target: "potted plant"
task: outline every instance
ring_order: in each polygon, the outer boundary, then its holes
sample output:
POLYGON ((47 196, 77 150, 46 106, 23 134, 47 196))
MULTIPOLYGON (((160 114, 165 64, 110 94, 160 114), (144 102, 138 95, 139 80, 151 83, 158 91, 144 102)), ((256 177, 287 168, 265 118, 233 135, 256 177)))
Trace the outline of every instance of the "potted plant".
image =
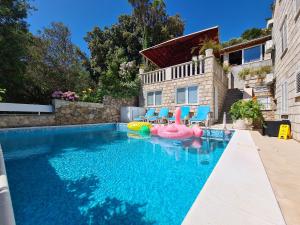
POLYGON ((254 98, 250 100, 240 100, 236 102, 231 106, 230 113, 231 116, 233 121, 233 125, 235 129, 243 129, 241 130, 248 129, 252 129, 252 128, 254 124, 260 126, 264 125, 263 124, 263 115, 261 111, 261 105, 257 102, 256 98, 254 98))
POLYGON ((207 39, 208 38, 204 39, 200 39, 198 46, 194 47, 191 49, 191 53, 194 54, 198 49, 198 55, 209 55, 218 54, 222 48, 222 46, 216 41, 212 39, 207 39))

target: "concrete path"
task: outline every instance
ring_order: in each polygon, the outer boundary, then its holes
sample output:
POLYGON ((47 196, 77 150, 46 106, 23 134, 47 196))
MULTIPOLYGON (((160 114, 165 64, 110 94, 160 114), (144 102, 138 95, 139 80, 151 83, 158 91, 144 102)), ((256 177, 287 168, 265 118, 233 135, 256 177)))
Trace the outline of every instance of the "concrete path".
POLYGON ((276 138, 262 136, 257 132, 250 132, 253 138, 255 143, 259 149, 259 154, 261 158, 272 186, 274 192, 276 197, 279 204, 287 225, 300 225, 300 143, 293 140, 279 140, 276 138))
POLYGON ((191 208, 182 224, 185 225, 285 225, 281 212, 273 192, 269 181, 253 140, 249 131, 236 131, 214 170, 191 208))

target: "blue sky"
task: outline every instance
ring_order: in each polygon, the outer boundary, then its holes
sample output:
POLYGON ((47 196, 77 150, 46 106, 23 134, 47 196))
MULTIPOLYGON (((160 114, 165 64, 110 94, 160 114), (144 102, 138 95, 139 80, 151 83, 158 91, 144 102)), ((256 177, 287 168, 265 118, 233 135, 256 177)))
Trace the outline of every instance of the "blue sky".
MULTIPOLYGON (((234 37, 238 37, 246 29, 254 27, 265 27, 265 19, 271 16, 270 5, 273 0, 212 0, 208 1, 200 0, 166 0, 168 14, 172 15, 176 13, 180 14, 185 22, 185 34, 186 34, 217 25, 220 27, 220 35, 222 42, 234 37)), ((30 29, 33 33, 47 26, 53 21, 58 22, 62 22, 70 28, 72 33, 72 41, 82 49, 88 53, 87 45, 83 39, 87 32, 91 30, 95 25, 100 27, 109 26, 117 22, 118 16, 122 14, 130 14, 131 8, 126 0, 34 0, 33 3, 37 10, 32 12, 28 19, 30 25, 30 29)))

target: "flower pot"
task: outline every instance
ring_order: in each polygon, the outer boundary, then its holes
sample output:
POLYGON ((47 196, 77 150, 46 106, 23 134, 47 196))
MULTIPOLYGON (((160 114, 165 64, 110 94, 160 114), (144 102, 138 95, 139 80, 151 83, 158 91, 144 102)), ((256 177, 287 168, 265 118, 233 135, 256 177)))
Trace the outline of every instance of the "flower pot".
POLYGON ((251 130, 252 128, 252 123, 253 123, 251 119, 239 119, 233 122, 233 127, 234 129, 243 130, 251 130))
POLYGON ((206 49, 205 52, 206 57, 213 56, 213 49, 206 49))

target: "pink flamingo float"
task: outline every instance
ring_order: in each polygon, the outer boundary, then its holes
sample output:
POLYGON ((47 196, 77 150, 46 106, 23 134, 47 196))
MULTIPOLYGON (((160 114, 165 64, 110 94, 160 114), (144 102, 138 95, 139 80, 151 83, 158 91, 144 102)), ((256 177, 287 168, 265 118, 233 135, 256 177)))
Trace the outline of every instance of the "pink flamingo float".
POLYGON ((175 111, 175 124, 173 124, 165 126, 161 125, 157 125, 151 128, 151 134, 153 135, 157 135, 163 138, 174 139, 185 139, 190 138, 194 136, 196 137, 200 137, 203 135, 203 131, 199 126, 195 126, 191 128, 188 127, 182 124, 180 118, 181 114, 181 110, 182 109, 178 108, 175 111))

